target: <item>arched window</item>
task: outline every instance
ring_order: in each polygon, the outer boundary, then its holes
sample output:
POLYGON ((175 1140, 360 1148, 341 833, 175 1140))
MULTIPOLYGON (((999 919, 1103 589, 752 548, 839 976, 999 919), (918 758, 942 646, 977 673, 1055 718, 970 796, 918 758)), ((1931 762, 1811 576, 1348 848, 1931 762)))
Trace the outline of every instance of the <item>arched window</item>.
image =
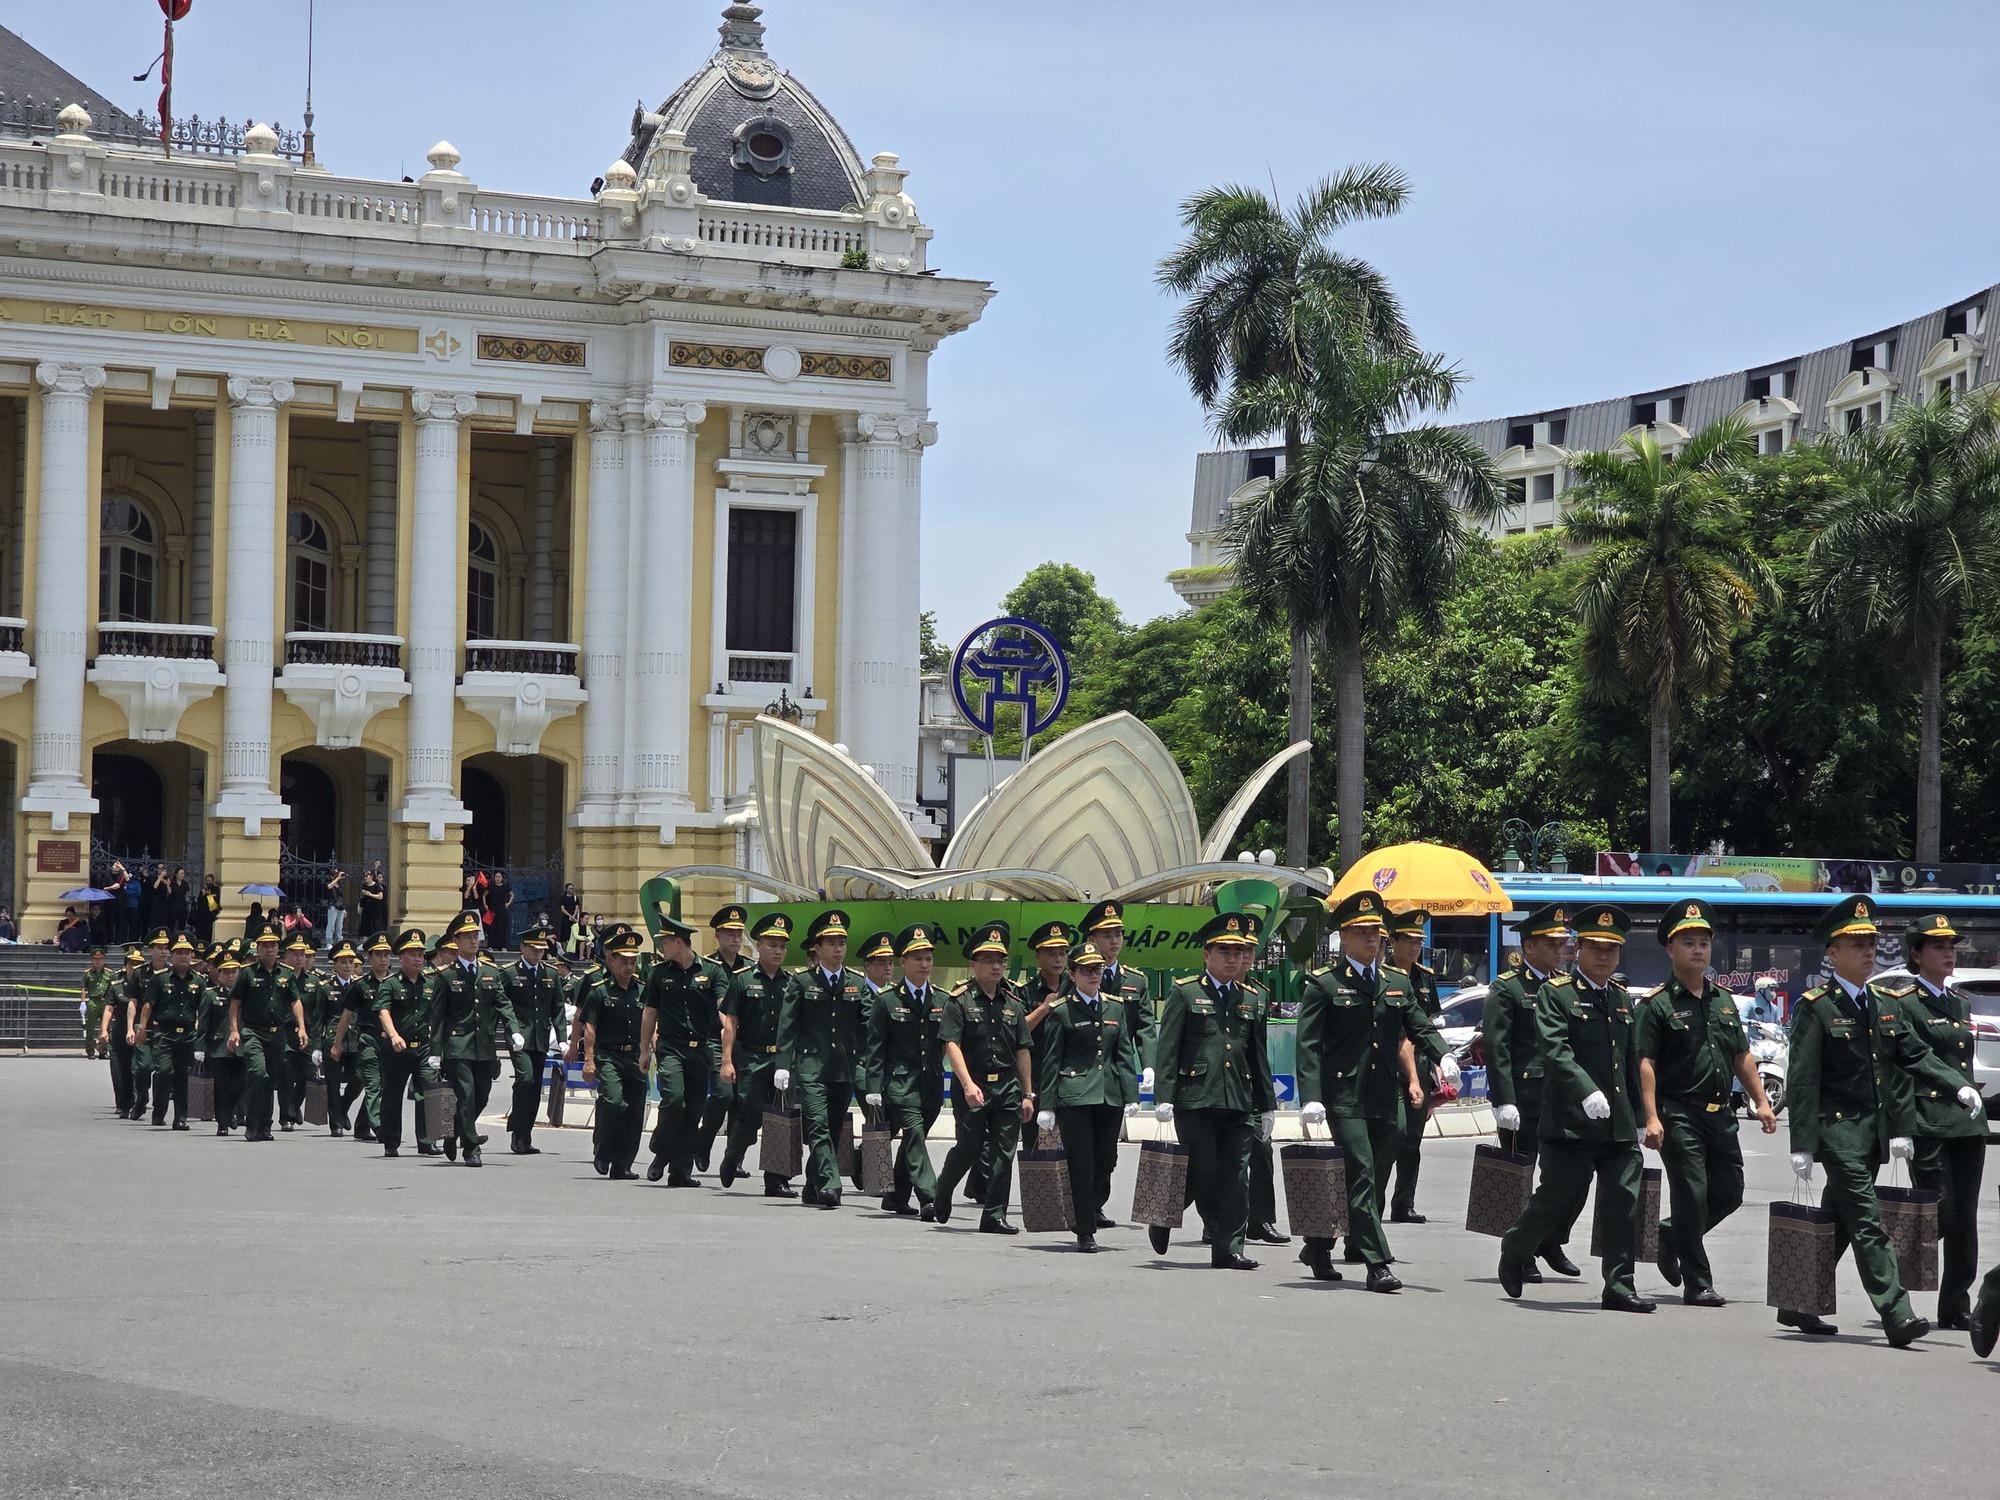
POLYGON ((156 621, 154 592, 158 558, 157 532, 149 515, 134 502, 120 495, 103 500, 100 524, 100 618, 109 621, 151 623, 156 621))
POLYGON ((468 551, 466 636, 470 640, 488 640, 497 638, 499 633, 499 604, 500 552, 493 535, 475 521, 469 524, 468 551))
POLYGON ((290 630, 306 632, 323 632, 329 630, 330 602, 331 545, 323 524, 309 510, 294 505, 289 511, 287 533, 288 570, 291 590, 290 630))

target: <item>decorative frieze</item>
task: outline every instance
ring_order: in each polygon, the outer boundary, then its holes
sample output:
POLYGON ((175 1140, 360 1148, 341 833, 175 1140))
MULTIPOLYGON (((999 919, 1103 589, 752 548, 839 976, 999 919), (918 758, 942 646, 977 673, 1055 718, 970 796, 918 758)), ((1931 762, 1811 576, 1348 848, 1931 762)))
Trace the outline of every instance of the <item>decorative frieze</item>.
POLYGON ((483 333, 478 335, 477 356, 480 360, 582 369, 585 365, 585 344, 579 341, 565 341, 525 338, 483 333))

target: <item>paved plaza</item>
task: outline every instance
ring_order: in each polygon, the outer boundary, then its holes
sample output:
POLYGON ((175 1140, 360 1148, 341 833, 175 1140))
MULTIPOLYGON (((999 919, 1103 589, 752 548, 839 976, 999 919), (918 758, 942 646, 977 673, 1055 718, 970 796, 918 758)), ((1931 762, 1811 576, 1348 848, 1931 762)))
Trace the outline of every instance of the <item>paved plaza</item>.
MULTIPOLYGON (((306 1131, 258 1146, 115 1120, 100 1062, 9 1058, 0 1069, 0 1496, 591 1496, 1105 1496, 1855 1496, 1943 1483, 1962 1495, 1986 1492, 2000 1365, 1974 1361, 1962 1334, 1934 1334, 1907 1353, 1887 1349, 1851 1269, 1843 1267, 1839 1339, 1813 1344, 1782 1334, 1763 1305, 1764 1202, 1790 1191, 1782 1137, 1749 1141, 1751 1203, 1712 1242, 1726 1310, 1696 1312, 1670 1300, 1650 1319, 1597 1312, 1597 1285, 1551 1281, 1510 1305, 1493 1279, 1497 1242, 1461 1230, 1472 1142, 1431 1142, 1418 1204, 1435 1222, 1390 1228, 1406 1290, 1394 1298, 1306 1280, 1290 1249, 1262 1248, 1258 1273, 1216 1273, 1189 1234, 1161 1262, 1132 1227, 1106 1232, 1099 1257, 1067 1254, 1067 1236, 981 1237, 964 1209, 942 1229, 884 1216, 854 1196, 835 1214, 735 1191, 607 1183, 592 1174, 585 1132, 538 1131, 539 1158, 492 1150, 480 1172, 306 1131)), ((1134 1148, 1127 1148, 1112 1211, 1129 1209, 1134 1148)), ((1981 1233, 2000 1254, 1990 1185, 1981 1233)), ((1656 1270, 1641 1267, 1641 1293, 1665 1294, 1656 1270)))

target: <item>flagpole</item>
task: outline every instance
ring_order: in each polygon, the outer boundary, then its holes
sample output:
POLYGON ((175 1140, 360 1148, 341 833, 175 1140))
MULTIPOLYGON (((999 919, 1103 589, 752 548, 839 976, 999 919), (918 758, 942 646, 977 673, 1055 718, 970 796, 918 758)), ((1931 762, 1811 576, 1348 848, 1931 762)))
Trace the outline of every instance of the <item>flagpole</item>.
POLYGON ((165 27, 162 76, 162 89, 159 101, 160 119, 160 138, 165 155, 171 156, 171 95, 173 60, 173 35, 174 21, 172 11, 169 7, 165 15, 165 27))

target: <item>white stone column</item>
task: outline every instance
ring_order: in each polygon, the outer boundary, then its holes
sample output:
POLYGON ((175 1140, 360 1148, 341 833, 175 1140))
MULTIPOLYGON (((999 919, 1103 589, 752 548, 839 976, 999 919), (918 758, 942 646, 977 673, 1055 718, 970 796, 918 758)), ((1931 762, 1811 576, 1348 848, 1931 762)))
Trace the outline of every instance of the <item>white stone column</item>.
POLYGON ((554 630, 554 569, 552 557, 557 496, 558 452, 556 440, 545 437, 538 439, 537 468, 532 555, 530 559, 530 595, 527 616, 527 637, 538 642, 551 642, 558 639, 554 630))
POLYGON ((632 529, 642 584, 635 590, 627 659, 633 664, 628 717, 633 822, 667 827, 695 807, 689 789, 695 460, 696 434, 708 411, 699 403, 649 400, 644 410, 643 457, 632 529))
POLYGON ((278 511, 277 436, 282 407, 293 398, 292 381, 232 377, 227 386, 231 412, 228 551, 222 635, 226 683, 224 692, 222 778, 212 816, 243 820, 247 836, 258 837, 264 820, 282 821, 289 813, 272 786, 271 747, 276 609, 278 511))
POLYGON ((191 585, 191 620, 198 625, 213 625, 213 566, 215 546, 213 524, 215 429, 213 412, 198 409, 194 414, 194 478, 191 585))
POLYGON ((844 463, 842 590, 840 602, 841 677, 836 705, 840 736, 856 760, 874 768, 883 787, 907 812, 916 812, 917 730, 920 709, 919 594, 920 470, 922 445, 935 437, 934 429, 913 415, 894 418, 863 414, 854 423, 849 461, 844 463))
POLYGON ((410 688, 404 800, 395 821, 429 824, 433 841, 442 839, 445 824, 465 824, 470 819, 455 792, 454 716, 459 636, 459 605, 465 590, 464 536, 459 521, 458 493, 463 422, 477 407, 471 394, 420 390, 411 395, 416 422, 411 570, 413 579, 406 657, 410 688))
POLYGON ((621 779, 625 685, 623 675, 626 615, 627 491, 623 410, 615 404, 598 403, 591 406, 582 639, 582 670, 589 697, 583 708, 583 754, 581 784, 573 820, 578 826, 605 826, 614 822, 621 779))
POLYGON ((49 814, 57 831, 67 830, 70 815, 88 816, 96 811, 82 767, 83 715, 88 630, 87 605, 91 562, 89 438, 93 393, 106 383, 102 366, 43 363, 36 367, 42 412, 32 650, 36 671, 30 778, 20 809, 49 814))
POLYGON ((391 635, 395 633, 397 581, 396 554, 398 487, 398 429, 394 424, 378 422, 367 424, 368 476, 366 531, 365 592, 362 630, 370 634, 391 635))

